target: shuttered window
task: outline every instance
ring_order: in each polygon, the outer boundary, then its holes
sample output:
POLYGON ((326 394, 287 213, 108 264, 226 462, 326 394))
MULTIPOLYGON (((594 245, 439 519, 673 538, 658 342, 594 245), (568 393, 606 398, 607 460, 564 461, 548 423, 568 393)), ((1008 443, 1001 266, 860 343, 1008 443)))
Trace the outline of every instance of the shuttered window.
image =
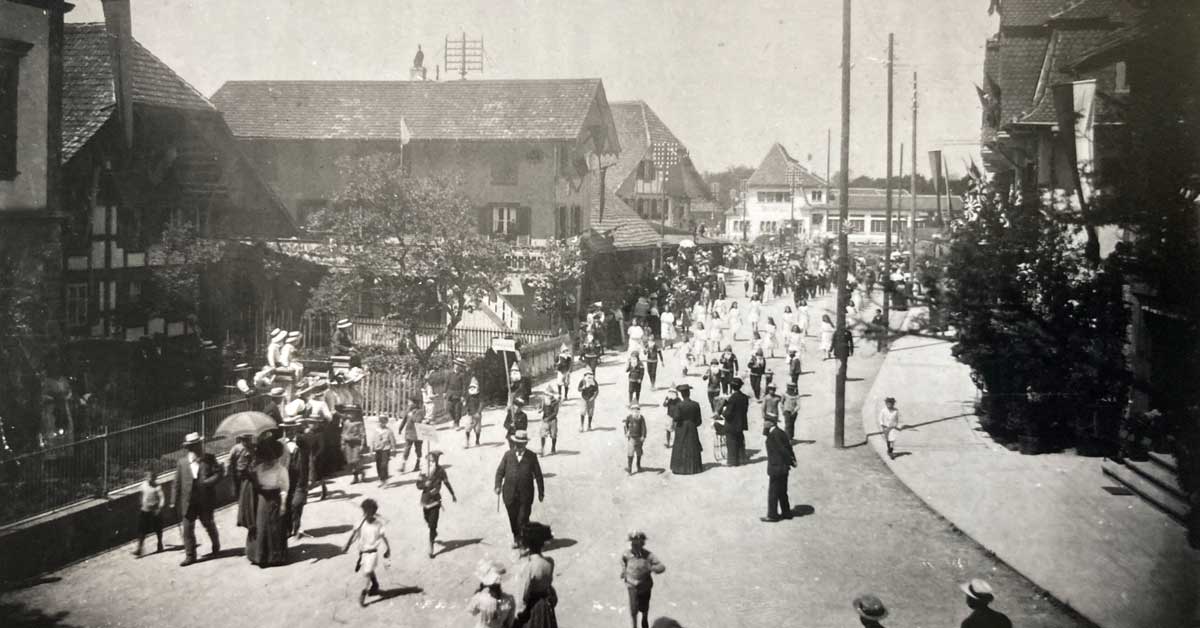
POLYGON ((32 47, 30 43, 0 38, 0 180, 12 180, 18 175, 17 169, 18 127, 17 120, 18 110, 18 88, 21 60, 32 47))

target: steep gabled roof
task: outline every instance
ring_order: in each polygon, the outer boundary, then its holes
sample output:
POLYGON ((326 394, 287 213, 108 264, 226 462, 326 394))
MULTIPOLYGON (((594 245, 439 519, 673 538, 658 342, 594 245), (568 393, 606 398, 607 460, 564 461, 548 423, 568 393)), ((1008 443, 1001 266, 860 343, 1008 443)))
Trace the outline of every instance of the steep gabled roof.
MULTIPOLYGON (((627 184, 634 175, 639 162, 651 157, 654 144, 675 144, 686 151, 686 147, 671 131, 650 106, 643 101, 632 101, 620 101, 611 103, 614 120, 622 148, 616 164, 609 169, 607 179, 610 189, 626 191, 631 189, 627 184)), ((667 189, 671 196, 683 196, 693 199, 711 199, 711 192, 689 157, 682 157, 670 172, 667 189)))
MULTIPOLYGON (((64 24, 63 69, 63 161, 69 160, 103 125, 115 111, 115 99, 108 34, 104 23, 64 24)), ((213 105, 168 66, 134 40, 132 62, 132 96, 135 104, 216 113, 213 105)))
MULTIPOLYGON (((488 141, 520 141, 577 140, 584 134, 591 114, 606 103, 601 79, 568 79, 560 80, 399 81, 227 81, 211 98, 239 138, 292 139, 401 139, 402 119, 414 140, 488 141)), ((616 132, 604 121, 610 135, 616 132)), ((608 146, 611 152, 620 147, 608 146)))
POLYGON ((1020 119, 1034 107, 1034 100, 1051 38, 1048 32, 1042 35, 1026 36, 1005 35, 1001 42, 999 53, 999 75, 996 79, 1001 89, 1001 126, 1020 119))
POLYGON ((747 187, 762 187, 789 186, 793 184, 792 172, 795 172, 795 185, 809 187, 824 187, 826 184, 824 180, 810 172, 796 160, 792 158, 781 144, 775 143, 771 147, 758 168, 748 180, 747 187))
MULTIPOLYGON (((1090 29, 1076 30, 1056 30, 1053 35, 1053 45, 1048 48, 1049 58, 1044 68, 1043 75, 1040 81, 1043 85, 1040 96, 1034 104, 1033 108, 1019 120, 1019 124, 1057 124, 1057 118, 1054 103, 1052 86, 1059 83, 1071 81, 1077 79, 1065 70, 1069 62, 1103 41, 1110 31, 1106 29, 1090 29)), ((1108 89, 1108 80, 1101 81, 1102 89, 1108 89)), ((1101 100, 1097 104, 1103 106, 1101 100)))

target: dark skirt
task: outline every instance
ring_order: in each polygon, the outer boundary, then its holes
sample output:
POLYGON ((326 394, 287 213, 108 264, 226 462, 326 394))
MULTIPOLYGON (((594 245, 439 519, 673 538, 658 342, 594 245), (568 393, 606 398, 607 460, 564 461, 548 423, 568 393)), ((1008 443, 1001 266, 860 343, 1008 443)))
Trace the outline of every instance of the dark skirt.
POLYGON ((263 567, 267 566, 282 565, 287 562, 287 539, 289 532, 285 527, 281 511, 282 496, 278 489, 258 491, 255 525, 252 531, 252 538, 247 541, 246 556, 250 562, 263 567))
POLYGON ((255 527, 256 506, 255 491, 252 482, 248 479, 243 479, 240 484, 238 496, 236 526, 252 529, 255 527))
POLYGON ((526 601, 525 609, 518 615, 514 624, 514 628, 558 628, 554 607, 556 602, 555 595, 551 594, 526 601))
POLYGON ((342 452, 340 430, 327 425, 323 429, 321 434, 322 446, 312 462, 314 466, 316 479, 326 479, 335 475, 346 466, 346 460, 342 452))
POLYGON ((676 424, 675 439, 672 450, 670 467, 673 474, 680 475, 696 474, 702 472, 703 468, 701 453, 702 447, 697 426, 691 422, 681 422, 676 424))

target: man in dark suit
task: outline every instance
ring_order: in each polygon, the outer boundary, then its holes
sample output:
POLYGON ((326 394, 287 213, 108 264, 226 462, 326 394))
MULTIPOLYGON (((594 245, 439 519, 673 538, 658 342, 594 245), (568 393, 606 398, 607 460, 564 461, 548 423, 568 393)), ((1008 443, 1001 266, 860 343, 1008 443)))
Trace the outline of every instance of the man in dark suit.
POLYGON ((223 469, 212 454, 205 453, 203 449, 203 438, 196 432, 186 435, 183 446, 187 453, 178 460, 173 495, 173 502, 180 518, 186 559, 180 565, 187 566, 196 562, 196 541, 194 529, 195 521, 199 519, 210 539, 212 547, 209 557, 220 552, 220 540, 213 518, 213 512, 216 504, 215 487, 223 476, 223 469))
POLYGON ((748 416, 749 398, 741 389, 744 383, 741 377, 733 377, 731 381, 732 392, 721 410, 721 414, 725 420, 727 452, 727 465, 732 466, 739 466, 745 463, 745 432, 748 428, 748 416))
POLYGON ((542 501, 544 497, 543 475, 536 455, 526 449, 528 438, 525 430, 517 430, 510 439, 513 448, 504 454, 495 475, 495 493, 501 495, 506 508, 514 541, 514 548, 519 546, 521 532, 530 519, 534 493, 534 484, 536 483, 538 501, 542 501))
POLYGON ((790 439, 785 431, 779 428, 777 416, 764 416, 764 434, 766 438, 765 446, 767 453, 767 472, 769 480, 768 491, 768 515, 762 519, 766 523, 792 518, 791 508, 787 490, 790 469, 796 466, 796 460, 790 439))

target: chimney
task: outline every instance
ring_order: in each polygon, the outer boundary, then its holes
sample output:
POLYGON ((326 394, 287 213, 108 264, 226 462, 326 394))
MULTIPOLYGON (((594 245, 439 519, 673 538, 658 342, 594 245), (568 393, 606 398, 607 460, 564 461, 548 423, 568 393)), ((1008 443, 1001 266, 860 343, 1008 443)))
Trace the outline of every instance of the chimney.
POLYGON ((125 142, 126 148, 132 148, 134 131, 132 85, 132 63, 133 45, 130 0, 102 0, 106 30, 109 38, 110 58, 116 106, 125 142))

